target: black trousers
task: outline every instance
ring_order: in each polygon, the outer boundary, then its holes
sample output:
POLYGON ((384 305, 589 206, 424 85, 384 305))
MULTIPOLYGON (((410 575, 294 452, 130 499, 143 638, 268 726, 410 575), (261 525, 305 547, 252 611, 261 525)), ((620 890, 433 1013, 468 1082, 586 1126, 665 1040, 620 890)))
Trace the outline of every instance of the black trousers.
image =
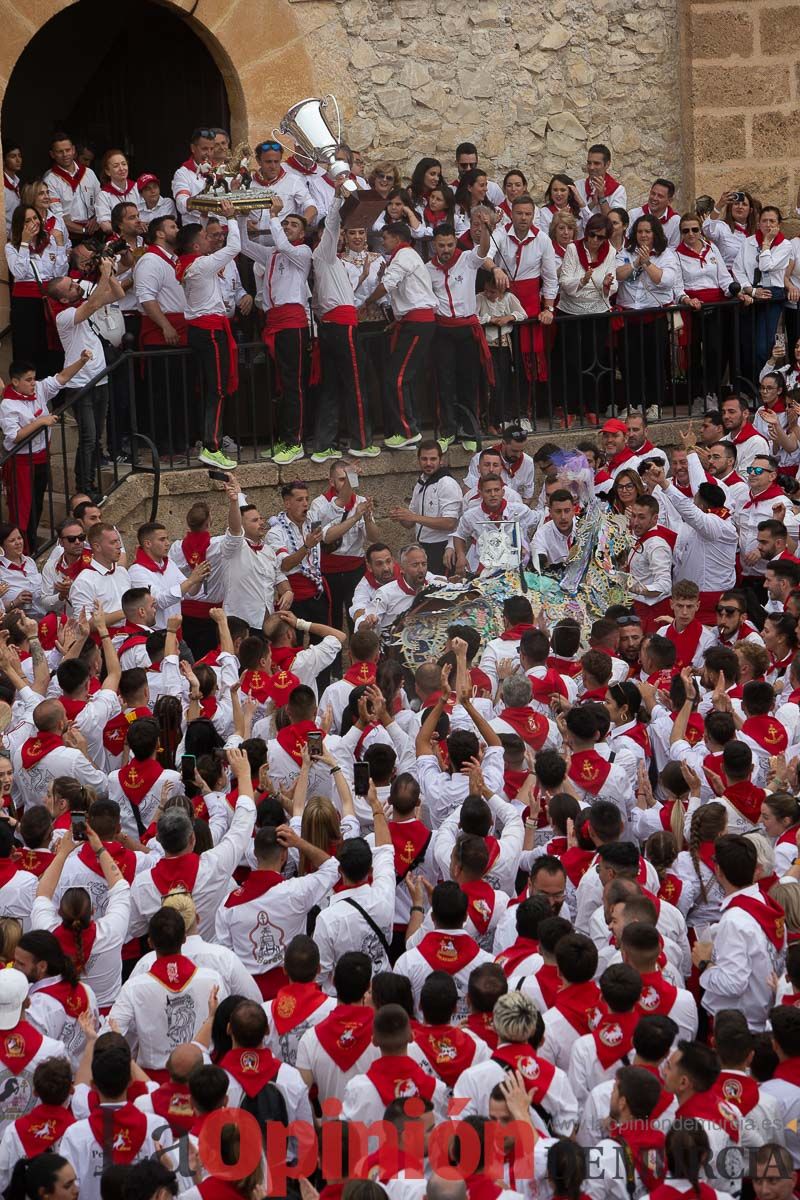
POLYGON ((348 612, 356 587, 364 575, 364 567, 349 571, 328 573, 325 576, 330 598, 330 625, 344 632, 348 630, 352 631, 352 624, 348 612))
POLYGON ((371 445, 372 435, 368 401, 363 384, 364 379, 363 346, 357 335, 357 327, 321 322, 318 327, 322 377, 314 440, 316 450, 321 450, 337 446, 340 426, 344 424, 351 445, 358 449, 371 445))
POLYGON ((306 404, 308 387, 310 343, 308 329, 282 329, 276 333, 274 343, 276 367, 280 375, 281 391, 278 401, 277 428, 277 441, 292 445, 302 445, 306 418, 306 404))
POLYGON ((447 548, 448 543, 446 539, 445 541, 427 542, 420 543, 427 556, 428 568, 432 573, 445 575, 444 562, 444 554, 447 548))
POLYGON ((14 360, 31 362, 36 368, 37 377, 41 379, 58 372, 63 364, 63 352, 50 350, 48 346, 47 325, 43 299, 36 297, 21 297, 12 295, 10 301, 10 318, 12 338, 12 351, 14 360))
POLYGON ((510 413, 510 381, 512 361, 512 352, 510 347, 499 346, 490 346, 495 381, 494 385, 490 390, 489 413, 489 425, 501 430, 507 422, 507 417, 510 413))
POLYGON ((205 447, 214 451, 218 450, 222 429, 222 416, 229 375, 229 352, 225 330, 208 330, 189 325, 187 329, 188 345, 195 353, 200 373, 203 425, 202 440, 205 447))
POLYGON ((610 322, 607 314, 601 314, 594 317, 586 315, 579 320, 566 320, 557 327, 555 342, 551 354, 551 361, 558 365, 557 373, 562 381, 562 403, 566 413, 577 414, 605 412, 611 402, 612 392, 612 381, 610 351, 610 322))
POLYGON ((183 639, 191 650, 196 660, 201 658, 211 651, 217 648, 219 641, 217 625, 209 618, 182 616, 182 627, 183 639))
POLYGON ((431 322, 405 322, 398 325, 392 336, 394 340, 388 360, 385 381, 385 411, 388 424, 386 435, 416 436, 419 432, 414 401, 414 384, 427 365, 429 353, 436 334, 436 325, 431 322))
MULTIPOLYGON (((299 601, 295 600, 291 607, 291 611, 299 618, 310 622, 330 625, 330 605, 328 592, 327 591, 315 597, 299 601)), ((331 680, 331 666, 323 670, 317 677, 317 689, 319 695, 327 687, 331 680)), ((310 640, 312 644, 322 640, 315 635, 311 635, 310 640)))
POLYGON ((646 410, 649 406, 662 404, 664 396, 667 342, 667 318, 660 313, 647 311, 644 317, 637 316, 626 319, 621 334, 620 354, 623 372, 624 403, 628 407, 646 410))
POLYGON ((439 401, 439 429, 442 436, 452 437, 466 433, 472 435, 478 425, 481 395, 483 387, 483 370, 477 345, 472 329, 466 326, 452 327, 437 325, 434 342, 434 359, 439 401))
POLYGON ((190 402, 195 377, 191 360, 157 352, 172 349, 166 346, 147 345, 148 356, 140 389, 141 401, 137 402, 135 430, 152 439, 162 456, 179 455, 202 435, 201 423, 190 402), (184 372, 186 372, 186 384, 184 388, 184 372))

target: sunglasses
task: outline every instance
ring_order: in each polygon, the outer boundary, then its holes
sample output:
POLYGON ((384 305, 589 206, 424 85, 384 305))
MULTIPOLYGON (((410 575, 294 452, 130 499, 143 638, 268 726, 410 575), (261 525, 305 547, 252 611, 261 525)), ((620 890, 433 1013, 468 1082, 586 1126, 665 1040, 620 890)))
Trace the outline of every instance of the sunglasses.
POLYGON ((734 615, 742 615, 744 611, 736 607, 730 606, 718 605, 715 612, 719 615, 733 616, 734 615))
POLYGON ((607 235, 603 233, 597 232, 586 233, 586 238, 591 238, 599 240, 607 240, 607 235))
POLYGON ((215 131, 211 129, 197 129, 196 132, 196 137, 198 138, 213 139, 215 136, 215 131))
POLYGON ((618 625, 623 626, 635 625, 640 627, 641 621, 639 617, 634 615, 624 615, 616 618, 618 625))
POLYGON ((524 444, 527 440, 527 435, 522 431, 504 435, 503 440, 507 444, 511 442, 519 444, 524 444))
POLYGON ((376 172, 375 178, 385 181, 394 181, 394 175, 390 173, 380 172, 376 172))
POLYGON ((690 227, 684 227, 681 231, 681 233, 700 233, 700 226, 692 226, 690 227))
POLYGON ((746 474, 749 475, 760 476, 766 473, 771 473, 773 468, 768 468, 749 466, 746 470, 746 474))
POLYGON ((84 541, 84 535, 83 534, 79 535, 62 535, 62 540, 67 542, 74 543, 80 542, 84 541))
POLYGON ((273 141, 268 141, 260 143, 256 148, 256 154, 259 155, 265 151, 271 151, 282 152, 283 148, 280 143, 273 141))

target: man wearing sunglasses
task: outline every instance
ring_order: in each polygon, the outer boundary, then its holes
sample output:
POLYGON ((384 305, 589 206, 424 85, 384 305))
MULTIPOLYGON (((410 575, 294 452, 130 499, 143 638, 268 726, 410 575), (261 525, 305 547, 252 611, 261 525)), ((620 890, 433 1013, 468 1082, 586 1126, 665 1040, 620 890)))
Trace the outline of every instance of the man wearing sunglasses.
MULTIPOLYGON (((307 182, 295 171, 287 170, 282 161, 282 148, 279 142, 266 141, 254 148, 259 167, 253 175, 254 185, 268 188, 279 196, 282 202, 282 219, 294 215, 303 216, 309 229, 317 221, 318 211, 312 199, 307 182)), ((251 237, 256 237, 265 244, 273 244, 270 232, 270 209, 263 209, 248 216, 248 231, 251 237)))
POLYGON ((716 608, 717 645, 731 648, 741 641, 749 641, 763 646, 763 641, 759 633, 746 619, 746 599, 743 592, 733 589, 722 593, 716 608))
POLYGON ((750 421, 750 410, 745 400, 737 396, 729 396, 722 402, 721 411, 722 421, 726 431, 722 440, 733 442, 737 450, 736 464, 739 475, 745 478, 748 467, 756 457, 770 454, 770 445, 750 421))
POLYGON ((203 190, 210 167, 214 147, 215 129, 207 128, 198 128, 193 131, 190 141, 190 156, 176 171, 172 180, 171 189, 178 213, 185 218, 189 201, 203 190))
POLYGON ((92 556, 86 544, 85 535, 81 522, 74 518, 68 518, 60 527, 57 546, 42 568, 42 605, 45 611, 60 613, 64 612, 68 595, 73 582, 79 573, 91 566, 92 556))
POLYGON ((783 522, 790 537, 796 540, 798 535, 798 521, 791 502, 777 482, 777 460, 769 454, 760 454, 745 468, 751 496, 734 518, 739 534, 739 549, 741 569, 741 585, 754 592, 760 604, 764 604, 765 596, 764 582, 766 571, 766 562, 762 557, 758 542, 758 527, 764 521, 773 518, 783 522))

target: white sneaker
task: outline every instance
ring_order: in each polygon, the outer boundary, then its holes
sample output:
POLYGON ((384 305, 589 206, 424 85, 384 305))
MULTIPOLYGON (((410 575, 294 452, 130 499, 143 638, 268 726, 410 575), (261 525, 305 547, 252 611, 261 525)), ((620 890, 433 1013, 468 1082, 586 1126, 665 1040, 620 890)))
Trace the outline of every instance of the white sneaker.
POLYGON ((646 418, 648 422, 660 420, 660 410, 658 405, 650 405, 646 411, 646 418))

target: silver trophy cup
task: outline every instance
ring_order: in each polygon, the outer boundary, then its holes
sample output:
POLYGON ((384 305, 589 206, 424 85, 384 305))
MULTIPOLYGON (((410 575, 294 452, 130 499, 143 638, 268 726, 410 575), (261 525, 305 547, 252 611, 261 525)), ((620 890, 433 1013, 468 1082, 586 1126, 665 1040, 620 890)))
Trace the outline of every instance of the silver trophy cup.
MULTIPOLYGON (((341 120, 337 102, 332 95, 321 98, 308 98, 292 106, 279 124, 280 133, 292 137, 301 156, 306 157, 309 161, 325 167, 332 180, 350 174, 350 167, 347 162, 337 157, 337 148, 341 142, 341 120), (332 104, 336 116, 337 132, 332 131, 325 112, 332 104)), ((342 189, 350 195, 358 189, 352 180, 346 180, 342 189)))

